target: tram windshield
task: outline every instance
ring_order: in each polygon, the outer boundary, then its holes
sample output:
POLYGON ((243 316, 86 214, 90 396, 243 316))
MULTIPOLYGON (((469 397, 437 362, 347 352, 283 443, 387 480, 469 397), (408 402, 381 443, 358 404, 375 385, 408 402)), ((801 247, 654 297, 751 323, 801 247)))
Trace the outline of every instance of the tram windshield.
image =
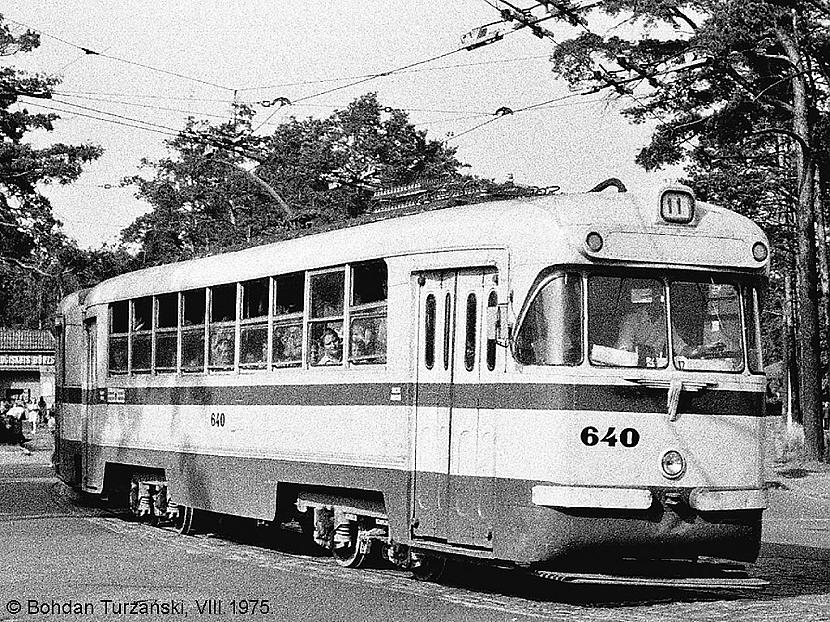
POLYGON ((680 369, 710 371, 742 371, 744 363, 739 287, 733 283, 699 280, 664 280, 655 278, 634 278, 611 276, 591 276, 588 281, 588 335, 590 346, 590 361, 597 365, 666 368, 671 354, 674 366, 680 369))
POLYGON ((753 287, 721 278, 682 276, 671 278, 643 276, 589 275, 562 272, 551 275, 537 290, 524 315, 515 340, 515 353, 518 361, 526 365, 580 365, 585 351, 594 366, 668 368, 694 371, 742 372, 747 359, 752 373, 761 372, 756 294, 753 287), (587 323, 583 321, 583 299, 587 297, 587 323), (583 328, 587 324, 587 350, 583 344, 583 328), (749 348, 748 359, 743 353, 749 348))

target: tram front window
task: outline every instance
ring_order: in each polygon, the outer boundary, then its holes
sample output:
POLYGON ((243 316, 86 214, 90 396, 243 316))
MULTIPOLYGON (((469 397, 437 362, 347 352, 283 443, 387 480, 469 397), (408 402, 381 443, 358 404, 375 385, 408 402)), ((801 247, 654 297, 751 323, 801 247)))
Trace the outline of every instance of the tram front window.
POLYGON ((669 360, 668 336, 671 335, 672 362, 676 368, 693 371, 743 371, 743 344, 739 293, 737 285, 701 280, 669 280, 667 290, 665 281, 655 278, 633 278, 609 276, 591 276, 588 281, 588 335, 590 346, 589 359, 592 364, 603 366, 667 368, 669 360), (671 300, 671 332, 667 320, 667 299, 671 300))
POLYGON ((665 368, 668 363, 668 327, 667 323, 665 285, 660 280, 652 278, 630 278, 607 276, 591 276, 588 282, 588 332, 590 347, 589 361, 596 365, 633 367, 650 367, 665 368))
POLYGON ((516 355, 519 362, 528 365, 579 365, 582 359, 582 283, 580 274, 567 273, 554 275, 539 289, 525 316, 516 339, 516 355))
POLYGON ((743 371, 743 352, 739 290, 735 285, 727 283, 674 281, 670 285, 672 320, 679 338, 683 339, 682 345, 675 339, 674 350, 674 363, 680 369, 714 371, 743 371))

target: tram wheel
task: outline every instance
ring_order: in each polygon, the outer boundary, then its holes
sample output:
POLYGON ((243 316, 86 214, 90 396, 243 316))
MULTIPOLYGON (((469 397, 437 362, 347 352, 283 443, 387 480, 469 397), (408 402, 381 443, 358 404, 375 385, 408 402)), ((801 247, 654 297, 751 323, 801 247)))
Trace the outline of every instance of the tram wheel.
POLYGON ((339 525, 335 537, 335 545, 332 549, 332 555, 336 562, 341 566, 351 568, 357 568, 362 566, 366 561, 367 553, 361 550, 361 546, 358 527, 356 522, 351 522, 347 524, 339 525), (343 546, 336 546, 339 544, 343 546))
POLYGON ((413 578, 419 581, 436 582, 440 580, 446 570, 447 562, 447 558, 419 552, 413 555, 413 563, 411 570, 413 578))
POLYGON ((179 534, 184 535, 191 535, 193 531, 193 525, 195 510, 192 506, 182 506, 180 509, 176 525, 179 534))

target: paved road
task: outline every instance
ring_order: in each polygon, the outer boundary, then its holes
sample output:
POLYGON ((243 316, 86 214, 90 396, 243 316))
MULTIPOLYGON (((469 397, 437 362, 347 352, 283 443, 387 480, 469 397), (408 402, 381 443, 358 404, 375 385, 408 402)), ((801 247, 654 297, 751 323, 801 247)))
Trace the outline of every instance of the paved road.
POLYGON ((202 620, 416 620, 478 621, 523 620, 725 621, 764 620, 808 622, 830 620, 830 559, 826 539, 801 536, 828 516, 825 508, 806 504, 786 490, 775 492, 765 539, 782 541, 768 543, 752 574, 769 580, 772 585, 762 593, 721 594, 658 590, 575 589, 502 571, 464 568, 453 572, 442 584, 419 583, 403 572, 384 568, 347 570, 284 541, 281 549, 212 537, 183 537, 173 532, 127 521, 101 508, 81 505, 52 477, 43 455, 36 453, 28 464, 0 464, 0 590, 0 620, 134 619, 149 620, 193 619, 202 620), (62 613, 59 608, 86 610, 80 614, 62 613), (257 612, 241 615, 241 608, 251 610, 256 602, 257 612), (793 518, 791 531, 782 521, 793 518), (20 602, 22 610, 16 613, 14 602, 20 602), (806 521, 810 514, 819 522, 806 521))

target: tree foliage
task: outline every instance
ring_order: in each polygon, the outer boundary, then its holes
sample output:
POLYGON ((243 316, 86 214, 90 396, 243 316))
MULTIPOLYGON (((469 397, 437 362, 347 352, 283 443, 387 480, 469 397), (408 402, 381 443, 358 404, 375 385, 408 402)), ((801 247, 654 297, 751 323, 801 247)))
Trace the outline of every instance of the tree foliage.
POLYGON ((151 204, 152 210, 135 221, 123 233, 123 241, 138 248, 143 263, 154 264, 185 259, 217 249, 253 243, 291 229, 341 222, 364 213, 372 187, 393 183, 403 183, 426 177, 433 179, 458 176, 461 165, 450 148, 426 138, 426 132, 415 129, 404 112, 382 106, 371 92, 325 118, 289 119, 268 136, 258 136, 253 133, 251 109, 240 105, 233 119, 217 125, 191 118, 182 132, 167 143, 172 155, 154 162, 144 160, 143 166, 152 176, 137 175, 124 180, 137 188, 136 196, 151 204))
MULTIPOLYGON (((53 216, 50 203, 40 190, 42 186, 53 183, 68 184, 78 179, 84 165, 98 158, 103 151, 98 146, 87 144, 80 145, 54 144, 38 149, 24 140, 33 131, 51 131, 59 117, 55 114, 31 112, 25 107, 28 100, 49 98, 57 80, 48 76, 27 74, 8 64, 0 68, 0 202, 0 290, 3 294, 0 304, 0 325, 42 326, 53 313, 57 293, 64 290, 67 271, 60 258, 64 248, 73 246, 60 231, 60 224, 53 216)), ((9 57, 35 49, 39 44, 39 36, 31 31, 14 32, 0 14, 0 56, 9 57)))

